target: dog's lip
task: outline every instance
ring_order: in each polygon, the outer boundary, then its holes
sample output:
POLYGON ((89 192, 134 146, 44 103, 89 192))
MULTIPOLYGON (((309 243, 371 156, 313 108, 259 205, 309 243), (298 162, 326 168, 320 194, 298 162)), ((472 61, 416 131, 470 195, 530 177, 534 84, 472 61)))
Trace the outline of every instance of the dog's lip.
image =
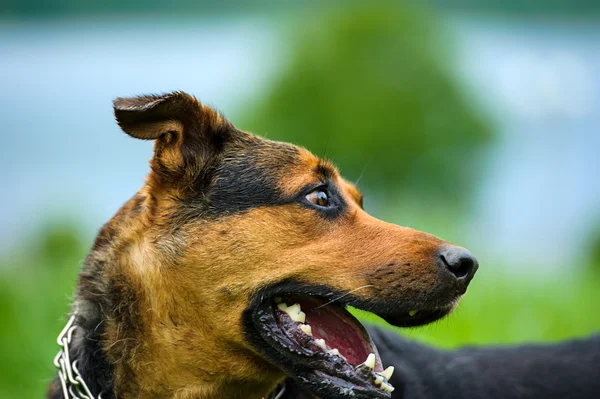
MULTIPOLYGON (((254 346, 285 370, 293 372, 292 376, 325 397, 389 398, 394 388, 389 382, 393 368, 384 371, 377 349, 362 324, 343 308, 333 304, 327 304, 326 316, 336 318, 335 313, 341 313, 339 322, 348 334, 356 347, 356 352, 343 352, 331 347, 321 338, 317 338, 319 333, 315 330, 315 336, 304 331, 299 327, 308 325, 292 319, 286 311, 282 310, 286 300, 271 298, 264 302, 253 311, 254 328, 262 335, 262 345, 256 345, 256 340, 254 346), (357 361, 357 355, 366 357, 361 361, 357 361), (347 354, 349 359, 344 358, 343 353, 347 354), (273 356, 273 348, 278 356, 273 356), (348 319, 343 322, 342 317, 348 319), (324 394, 323 389, 329 393, 324 394)), ((294 298, 303 303, 318 301, 326 303, 322 298, 293 295, 285 298, 294 298)), ((296 304, 290 306, 297 313, 296 304)), ((336 342, 333 336, 329 342, 336 342)), ((318 323, 315 323, 315 328, 320 328, 318 323)), ((348 351, 347 344, 343 350, 348 351)), ((327 328, 325 324, 320 326, 327 328)))
POLYGON ((346 376, 335 376, 330 370, 341 366, 330 353, 310 356, 284 349, 279 343, 274 343, 273 338, 274 330, 268 326, 275 323, 274 301, 276 297, 295 295, 316 297, 334 303, 341 308, 349 306, 376 314, 393 325, 400 327, 410 327, 426 324, 441 318, 450 313, 458 297, 443 301, 438 297, 431 303, 423 298, 418 298, 415 303, 382 301, 375 299, 369 300, 336 290, 330 286, 309 284, 302 282, 286 280, 275 285, 267 286, 255 294, 251 303, 242 314, 245 327, 244 332, 247 342, 259 353, 271 363, 287 373, 319 397, 387 398, 391 396, 374 385, 373 374, 360 378, 356 374, 356 368, 352 367, 353 372, 346 376), (323 367, 323 360, 329 361, 332 367, 323 367), (340 395, 341 389, 351 393, 340 395), (330 376, 328 380, 323 379, 324 374, 330 376), (417 310, 416 315, 411 309, 417 310), (338 384, 343 380, 343 386, 338 384))
POLYGON ((390 314, 380 316, 390 324, 399 327, 415 327, 431 323, 444 317, 450 313, 454 307, 454 304, 451 305, 428 309, 429 308, 421 309, 417 309, 407 312, 390 314))

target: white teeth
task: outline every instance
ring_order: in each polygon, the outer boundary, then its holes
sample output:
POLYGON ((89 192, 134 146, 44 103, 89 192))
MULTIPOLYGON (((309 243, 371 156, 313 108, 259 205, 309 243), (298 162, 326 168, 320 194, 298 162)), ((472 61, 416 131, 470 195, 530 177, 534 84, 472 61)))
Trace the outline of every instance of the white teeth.
POLYGON ((412 310, 408 312, 409 316, 412 317, 419 311, 417 310, 412 310))
POLYGON ((382 382, 380 388, 381 389, 386 392, 391 393, 396 389, 392 386, 392 385, 385 382, 382 382))
POLYGON ((301 311, 301 308, 299 304, 295 304, 293 305, 288 307, 286 311, 292 320, 297 322, 304 323, 306 318, 306 317, 305 313, 301 311))
POLYGON ((280 310, 284 312, 287 312, 288 307, 286 303, 278 303, 278 305, 277 305, 280 310))
POLYGON ((374 381, 375 385, 379 386, 379 388, 385 392, 390 393, 394 391, 395 389, 392 385, 388 383, 387 376, 391 376, 393 372, 393 367, 389 366, 385 371, 381 372, 381 374, 375 373, 375 379, 374 381))
MULTIPOLYGON (((275 297, 274 300, 279 310, 288 314, 292 321, 299 322, 298 328, 307 335, 312 336, 312 326, 305 324, 306 318, 306 314, 301 311, 301 306, 297 303, 289 307, 285 302, 282 302, 282 297, 275 297)), ((375 373, 375 385, 385 392, 390 393, 396 389, 386 381, 391 380, 394 370, 394 366, 390 366, 380 373, 375 373)), ((315 344, 328 353, 345 359, 336 348, 328 350, 325 340, 323 338, 314 340, 315 344)), ((376 357, 374 353, 370 353, 363 364, 372 370, 374 370, 376 361, 376 357)), ((417 312, 417 310, 413 310, 408 313, 412 318, 417 312)))
POLYGON ((367 358, 363 364, 368 367, 374 370, 376 358, 374 353, 370 353, 367 358))
POLYGON ((306 321, 306 315, 304 312, 300 311, 298 313, 294 314, 290 314, 290 317, 293 321, 303 323, 306 321))
POLYGON ((301 309, 300 305, 296 303, 296 304, 287 307, 287 308, 286 312, 291 315, 294 314, 298 314, 301 310, 301 309))
POLYGON ((380 374, 388 381, 390 380, 392 376, 394 371, 394 367, 392 366, 390 366, 383 371, 380 374))
POLYGON ((306 334, 310 336, 312 336, 312 329, 310 325, 304 324, 300 324, 298 328, 306 334))
POLYGON ((327 347, 324 339, 315 339, 315 343, 324 350, 327 350, 327 347))
POLYGON ((297 303, 288 307, 286 303, 280 302, 282 303, 278 303, 278 308, 282 311, 287 313, 293 321, 297 322, 304 323, 306 319, 306 315, 305 313, 301 311, 301 306, 297 303))
POLYGON ((303 312, 299 312, 296 318, 292 318, 293 320, 298 322, 303 323, 306 321, 306 314, 303 312))

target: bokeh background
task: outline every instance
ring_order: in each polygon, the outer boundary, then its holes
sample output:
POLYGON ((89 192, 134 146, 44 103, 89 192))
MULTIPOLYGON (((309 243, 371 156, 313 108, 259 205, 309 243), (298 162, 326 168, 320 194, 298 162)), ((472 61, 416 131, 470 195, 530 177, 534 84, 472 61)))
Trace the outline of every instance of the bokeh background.
MULTIPOLYGON (((450 349, 459 345, 554 340, 587 335, 600 328, 600 3, 594 0, 510 1, 503 0, 375 1, 366 2, 157 0, 86 1, 3 0, 0 4, 0 117, 2 126, 0 152, 0 398, 40 398, 54 373, 51 362, 56 351, 55 338, 65 322, 77 272, 98 228, 142 185, 152 144, 134 140, 122 133, 113 120, 111 102, 114 97, 185 90, 224 112, 237 126, 272 138, 292 141, 331 159, 366 193, 366 209, 382 219, 424 230, 469 248, 479 259, 482 266, 461 305, 451 317, 430 326, 400 332, 412 338, 450 349)), ((364 318, 379 323, 373 316, 361 314, 364 318)))

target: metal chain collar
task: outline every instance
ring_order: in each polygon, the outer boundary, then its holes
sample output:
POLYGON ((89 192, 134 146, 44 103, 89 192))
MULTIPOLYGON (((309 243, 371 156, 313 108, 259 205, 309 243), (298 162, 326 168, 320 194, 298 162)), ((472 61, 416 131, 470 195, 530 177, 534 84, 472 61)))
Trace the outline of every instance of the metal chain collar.
POLYGON ((78 360, 71 361, 69 347, 71 343, 73 335, 77 328, 74 324, 75 318, 73 314, 57 338, 57 343, 61 348, 55 357, 53 362, 55 367, 57 368, 64 399, 102 399, 101 394, 94 396, 83 379, 77 368, 78 360))
POLYGON ((271 393, 267 399, 278 399, 282 398, 286 390, 285 383, 280 385, 282 386, 281 387, 278 391, 277 388, 272 394, 271 393))
MULTIPOLYGON (((78 360, 71 362, 69 348, 74 332, 78 329, 74 323, 76 316, 72 315, 67 323, 57 338, 57 343, 61 348, 55 357, 53 363, 57 369, 64 399, 102 399, 101 392, 97 397, 93 395, 77 369, 78 360)), ((269 396, 275 399, 280 399, 285 392, 285 384, 282 384, 280 389, 269 396)))

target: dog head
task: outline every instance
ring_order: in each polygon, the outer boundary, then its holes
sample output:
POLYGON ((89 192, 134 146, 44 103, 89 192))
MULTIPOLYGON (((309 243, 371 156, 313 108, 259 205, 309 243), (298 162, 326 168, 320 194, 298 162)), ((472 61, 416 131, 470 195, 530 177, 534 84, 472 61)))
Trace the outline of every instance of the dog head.
POLYGON ((238 397, 265 396, 287 375, 319 397, 388 398, 392 389, 376 349, 365 330, 345 308, 351 306, 377 314, 395 326, 417 326, 448 315, 466 289, 477 268, 477 261, 465 250, 422 232, 380 221, 363 211, 361 194, 354 185, 343 179, 333 165, 300 147, 286 143, 270 141, 237 129, 223 117, 188 94, 177 92, 166 95, 121 99, 114 101, 116 120, 129 136, 156 142, 150 172, 145 185, 100 232, 80 279, 77 307, 103 313, 104 323, 103 346, 115 371, 115 389, 125 397, 130 392, 146 392, 157 397, 178 392, 185 397, 238 397))

